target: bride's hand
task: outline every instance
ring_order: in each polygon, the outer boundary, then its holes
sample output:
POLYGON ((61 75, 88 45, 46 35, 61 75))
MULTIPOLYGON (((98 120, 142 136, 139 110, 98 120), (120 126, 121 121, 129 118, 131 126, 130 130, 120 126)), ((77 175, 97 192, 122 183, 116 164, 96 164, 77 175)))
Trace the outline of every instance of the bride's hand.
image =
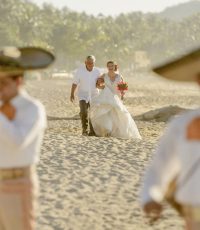
POLYGON ((98 78, 96 83, 96 87, 99 89, 104 89, 105 85, 104 84, 104 79, 102 78, 98 78))

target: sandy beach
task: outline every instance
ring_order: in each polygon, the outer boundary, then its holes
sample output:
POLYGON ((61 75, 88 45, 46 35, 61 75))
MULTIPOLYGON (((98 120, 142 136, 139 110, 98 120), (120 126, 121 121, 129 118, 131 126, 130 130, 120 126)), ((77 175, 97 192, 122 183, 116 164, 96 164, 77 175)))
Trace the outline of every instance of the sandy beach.
MULTIPOLYGON (((42 80, 27 80, 26 84, 26 88, 31 95, 36 97, 45 105, 48 118, 48 128, 46 132, 41 154, 41 159, 37 168, 38 170, 40 182, 40 213, 38 219, 37 230, 140 230, 163 229, 178 230, 182 229, 183 222, 171 208, 166 205, 162 218, 153 226, 148 225, 141 211, 139 204, 139 192, 143 173, 151 158, 158 141, 164 130, 166 123, 154 121, 135 120, 143 140, 136 140, 132 139, 126 140, 112 138, 86 137, 81 135, 81 126, 79 118, 79 109, 77 101, 73 105, 69 100, 71 81, 70 79, 44 79, 42 80)), ((177 105, 183 108, 193 109, 199 106, 200 93, 198 87, 192 84, 179 84, 172 82, 164 81, 146 74, 147 75, 137 75, 126 79, 129 85, 129 90, 126 95, 124 102, 132 116, 135 117, 146 112, 172 105, 177 105)))

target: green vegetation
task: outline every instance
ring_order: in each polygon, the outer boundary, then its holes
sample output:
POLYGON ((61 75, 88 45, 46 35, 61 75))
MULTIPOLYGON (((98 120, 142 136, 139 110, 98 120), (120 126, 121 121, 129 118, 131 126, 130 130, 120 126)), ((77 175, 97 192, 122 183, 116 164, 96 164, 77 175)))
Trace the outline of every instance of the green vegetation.
POLYGON ((58 58, 56 67, 68 70, 74 69, 78 63, 83 62, 86 55, 93 54, 97 57, 97 66, 105 66, 106 61, 110 59, 117 60, 121 68, 129 68, 134 61, 134 52, 138 50, 146 51, 152 62, 160 60, 164 58, 173 57, 177 52, 181 52, 189 47, 194 46, 200 43, 200 12, 181 21, 174 21, 160 17, 156 14, 143 14, 139 12, 135 12, 127 14, 122 14, 114 18, 101 15, 96 17, 82 13, 72 12, 67 7, 60 10, 49 4, 44 4, 42 8, 32 3, 22 0, 1 0, 0 9, 0 46, 9 45, 15 45, 19 46, 28 45, 35 45, 48 48, 54 52, 58 58))

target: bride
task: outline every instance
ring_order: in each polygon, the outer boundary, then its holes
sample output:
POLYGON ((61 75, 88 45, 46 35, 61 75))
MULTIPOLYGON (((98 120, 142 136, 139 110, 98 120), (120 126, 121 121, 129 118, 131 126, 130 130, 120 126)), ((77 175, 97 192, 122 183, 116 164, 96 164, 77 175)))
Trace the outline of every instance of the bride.
POLYGON ((103 137, 108 136, 122 138, 137 138, 141 139, 141 137, 134 121, 119 97, 119 92, 117 89, 117 84, 122 81, 122 77, 116 72, 117 70, 116 68, 117 66, 113 61, 109 61, 107 64, 108 73, 102 75, 97 82, 97 87, 102 89, 99 95, 93 98, 91 102, 90 113, 90 118, 95 132, 97 136, 101 136, 103 137))

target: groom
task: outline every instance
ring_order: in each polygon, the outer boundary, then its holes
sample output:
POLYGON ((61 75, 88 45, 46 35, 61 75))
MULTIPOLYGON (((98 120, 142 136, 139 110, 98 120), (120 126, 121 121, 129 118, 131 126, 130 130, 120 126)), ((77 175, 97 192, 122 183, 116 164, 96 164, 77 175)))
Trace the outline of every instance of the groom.
POLYGON ((71 94, 70 99, 72 103, 75 99, 75 98, 74 94, 77 87, 80 110, 80 114, 82 125, 82 135, 87 136, 87 135, 91 136, 95 136, 95 133, 92 126, 91 122, 88 117, 88 114, 91 100, 94 96, 98 95, 99 92, 96 86, 96 84, 97 80, 100 75, 100 71, 95 67, 95 57, 92 55, 90 55, 86 57, 85 61, 85 65, 80 67, 77 71, 74 77, 71 89, 71 94), (88 121, 89 123, 89 134, 88 131, 88 121))

